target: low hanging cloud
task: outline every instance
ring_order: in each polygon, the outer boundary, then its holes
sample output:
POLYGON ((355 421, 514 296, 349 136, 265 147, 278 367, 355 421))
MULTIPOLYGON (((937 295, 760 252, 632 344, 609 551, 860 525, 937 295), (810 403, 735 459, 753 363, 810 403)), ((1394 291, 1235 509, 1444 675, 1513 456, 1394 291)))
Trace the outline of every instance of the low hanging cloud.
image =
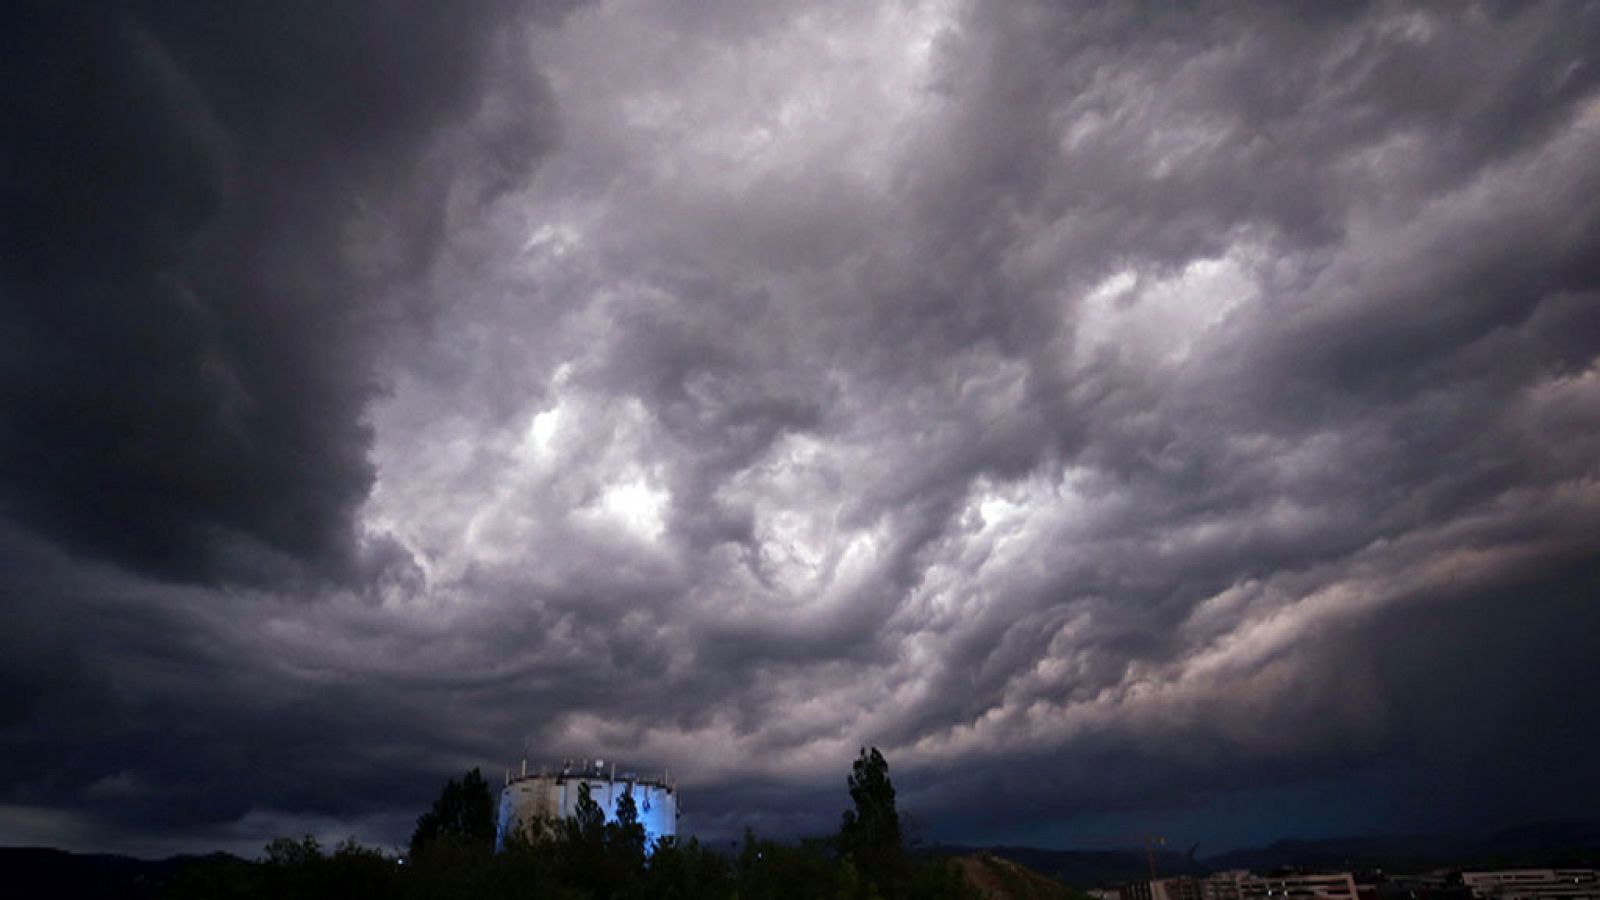
MULTIPOLYGON (((487 5, 445 15, 290 8, 219 19, 183 8, 29 9, 6 62, 16 136, 7 138, 4 418, 0 425, 7 680, 35 688, 0 711, 1 801, 34 831, 110 847, 135 832, 187 843, 241 842, 297 824, 397 840, 444 775, 516 756, 601 754, 671 768, 689 796, 687 826, 711 834, 832 828, 844 773, 859 744, 884 747, 906 801, 932 836, 1025 836, 1113 815, 1159 816, 1342 779, 1368 787, 1362 829, 1492 825, 1588 809, 1600 784, 1580 755, 1600 711, 1579 686, 1594 652, 1600 401, 1600 59, 1600 8, 1178 9, 930 2, 782 8, 636 2, 558 9, 487 5)), ((1271 823, 1313 834, 1352 825, 1306 808, 1271 823)))

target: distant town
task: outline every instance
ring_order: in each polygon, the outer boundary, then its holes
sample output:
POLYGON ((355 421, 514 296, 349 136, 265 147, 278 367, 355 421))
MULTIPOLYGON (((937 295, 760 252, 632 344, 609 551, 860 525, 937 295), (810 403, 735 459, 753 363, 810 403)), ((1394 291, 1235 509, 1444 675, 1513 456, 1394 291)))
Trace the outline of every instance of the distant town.
POLYGON ((1113 889, 1104 888, 1087 891, 1094 900, 1600 900, 1600 871, 1590 868, 1531 868, 1488 870, 1439 869, 1417 874, 1387 874, 1381 870, 1257 874, 1240 868, 1202 876, 1182 876, 1127 882, 1113 889))

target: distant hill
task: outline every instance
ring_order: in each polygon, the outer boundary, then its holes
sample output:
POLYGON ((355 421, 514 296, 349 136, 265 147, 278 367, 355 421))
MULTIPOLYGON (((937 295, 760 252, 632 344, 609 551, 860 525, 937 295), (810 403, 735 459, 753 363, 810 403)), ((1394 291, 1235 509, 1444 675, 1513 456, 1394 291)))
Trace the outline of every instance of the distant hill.
MULTIPOLYGON (((1149 878, 1149 861, 1143 849, 1099 851, 1053 850, 1029 847, 1003 846, 983 847, 944 846, 931 848, 929 852, 959 857, 985 854, 1013 862, 1077 889, 1085 889, 1149 878)), ((1156 854, 1156 870, 1159 877, 1207 874, 1212 870, 1206 865, 1189 860, 1184 854, 1165 851, 1156 854)))
POLYGON ((955 858, 967 881, 987 900, 1086 900, 1087 895, 1016 862, 987 853, 976 853, 955 858))
POLYGON ((78 854, 47 848, 0 847, 0 871, 5 877, 0 880, 0 900, 33 900, 46 896, 63 900, 145 900, 159 896, 162 888, 175 872, 197 861, 197 857, 177 857, 156 861, 106 854, 78 854))
MULTIPOLYGON (((1397 835, 1393 836, 1279 841, 1264 847, 1241 849, 1195 860, 1169 850, 1155 854, 1157 876, 1202 875, 1231 868, 1264 872, 1280 869, 1380 869, 1390 872, 1415 872, 1441 868, 1569 865, 1600 868, 1600 822, 1584 820, 1523 825, 1480 836, 1397 835)), ((1149 879, 1149 862, 1143 849, 1099 851, 1059 850, 1012 846, 981 847, 948 845, 927 848, 924 852, 960 857, 986 854, 1013 862, 1080 890, 1149 879)))
POLYGON ((1280 841, 1266 847, 1233 851, 1204 859, 1204 864, 1215 870, 1239 868, 1263 871, 1281 868, 1340 869, 1381 868, 1390 871, 1415 871, 1445 867, 1481 866, 1488 867, 1570 865, 1591 867, 1600 865, 1600 822, 1578 820, 1517 826, 1480 837, 1424 836, 1402 836, 1280 841))
POLYGON ((1470 850, 1477 857, 1514 859, 1529 854, 1544 857, 1582 857, 1593 861, 1600 850, 1600 820, 1572 820, 1523 825, 1498 831, 1479 841, 1470 850))
POLYGON ((1456 857, 1461 843, 1458 839, 1434 836, 1403 835, 1399 836, 1304 840, 1282 840, 1265 847, 1236 850, 1206 858, 1204 862, 1214 870, 1243 869, 1262 872, 1285 868, 1310 869, 1343 869, 1376 868, 1404 871, 1434 868, 1456 857))

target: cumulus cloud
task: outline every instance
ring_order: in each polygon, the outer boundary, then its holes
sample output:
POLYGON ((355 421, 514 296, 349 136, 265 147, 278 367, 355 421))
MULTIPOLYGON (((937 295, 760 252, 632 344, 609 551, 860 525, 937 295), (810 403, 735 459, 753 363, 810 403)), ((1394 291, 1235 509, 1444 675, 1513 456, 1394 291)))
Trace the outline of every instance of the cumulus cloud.
MULTIPOLYGON (((551 15, 505 6, 433 23, 388 15, 267 12, 231 25, 168 10, 30 16, 58 50, 6 57, 35 92, 7 194, 8 412, 1 442, 15 651, 5 665, 42 699, 0 707, 11 770, 3 802, 197 834, 300 818, 381 823, 461 767, 538 753, 619 755, 679 774, 705 833, 830 828, 837 804, 820 798, 863 742, 880 745, 934 834, 1015 834, 1132 810, 1144 816, 1342 778, 1370 787, 1369 825, 1420 829, 1572 812, 1600 791, 1570 747, 1593 739, 1594 701, 1573 686, 1594 648, 1600 195, 1600 9, 1143 9, 929 2, 750 8, 740 4, 604 3, 551 15), (71 194, 92 170, 112 203, 71 194)), ((1309 809, 1289 827, 1345 827, 1309 809)))

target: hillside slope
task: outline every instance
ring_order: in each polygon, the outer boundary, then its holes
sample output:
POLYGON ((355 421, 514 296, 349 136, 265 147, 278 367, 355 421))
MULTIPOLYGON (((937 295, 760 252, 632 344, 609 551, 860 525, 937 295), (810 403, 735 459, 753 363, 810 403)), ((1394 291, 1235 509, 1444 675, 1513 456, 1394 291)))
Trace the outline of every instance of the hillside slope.
POLYGON ((1013 861, 1001 858, 989 853, 977 853, 956 858, 967 881, 987 900, 1086 900, 1086 895, 1013 861))

